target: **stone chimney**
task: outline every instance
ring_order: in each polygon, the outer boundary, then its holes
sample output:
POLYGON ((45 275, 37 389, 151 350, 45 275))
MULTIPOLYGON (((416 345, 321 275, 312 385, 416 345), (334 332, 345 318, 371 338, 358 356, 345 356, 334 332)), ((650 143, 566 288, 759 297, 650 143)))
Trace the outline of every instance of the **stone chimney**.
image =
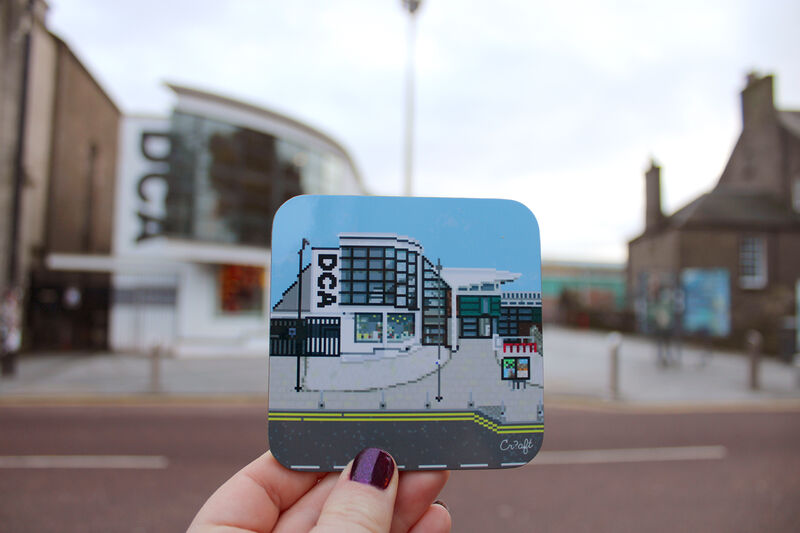
POLYGON ((774 120, 775 112, 773 93, 773 75, 760 76, 757 72, 750 72, 747 76, 747 84, 741 93, 742 117, 743 129, 748 129, 760 126, 774 120))
POLYGON ((659 226, 663 220, 664 216, 661 207, 661 195, 660 168, 651 157, 650 166, 645 175, 646 185, 645 228, 645 232, 652 230, 659 226))

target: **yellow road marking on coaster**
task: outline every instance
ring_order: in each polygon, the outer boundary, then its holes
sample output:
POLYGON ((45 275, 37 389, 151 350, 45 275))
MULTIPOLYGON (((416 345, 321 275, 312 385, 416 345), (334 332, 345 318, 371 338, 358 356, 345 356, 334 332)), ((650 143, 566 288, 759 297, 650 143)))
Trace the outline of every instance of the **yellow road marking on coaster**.
MULTIPOLYGON (((461 416, 473 417, 473 412, 448 412, 444 413, 436 412, 429 413, 407 412, 393 412, 391 413, 369 413, 369 416, 376 417, 376 418, 381 417, 390 418, 399 415, 411 415, 420 417, 437 418, 461 416)), ((343 417, 363 416, 367 413, 344 413, 343 417)))
POLYGON ((317 421, 321 422, 328 421, 371 422, 424 421, 424 422, 471 421, 484 428, 498 434, 529 433, 543 433, 543 423, 502 425, 494 422, 477 413, 469 412, 433 412, 429 413, 409 412, 376 413, 370 412, 327 413, 313 412, 270 412, 269 419, 276 421, 317 421))

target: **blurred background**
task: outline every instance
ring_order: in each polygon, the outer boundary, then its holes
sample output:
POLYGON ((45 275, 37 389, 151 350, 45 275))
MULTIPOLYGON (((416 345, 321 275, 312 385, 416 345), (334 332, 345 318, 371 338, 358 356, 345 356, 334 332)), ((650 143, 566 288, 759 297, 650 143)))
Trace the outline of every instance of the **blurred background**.
POLYGON ((532 465, 513 471, 456 474, 445 492, 458 530, 629 530, 796 531, 800 524, 800 459, 800 366, 800 166, 800 5, 790 1, 555 3, 357 0, 339 2, 2 0, 0 12, 0 525, 7 531, 158 531, 184 528, 212 489, 267 446, 265 429, 271 223, 276 209, 299 193, 511 198, 533 210, 541 230, 548 422, 544 450, 532 465))

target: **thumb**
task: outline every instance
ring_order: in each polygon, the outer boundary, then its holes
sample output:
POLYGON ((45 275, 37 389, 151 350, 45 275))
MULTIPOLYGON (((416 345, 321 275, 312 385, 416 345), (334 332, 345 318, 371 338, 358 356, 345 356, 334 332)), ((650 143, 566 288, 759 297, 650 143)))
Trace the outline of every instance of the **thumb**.
POLYGON ((350 532, 365 533, 387 533, 390 529, 394 505, 397 492, 398 476, 394 460, 388 453, 377 448, 366 448, 360 452, 342 473, 324 505, 316 526, 312 531, 316 533, 350 532))

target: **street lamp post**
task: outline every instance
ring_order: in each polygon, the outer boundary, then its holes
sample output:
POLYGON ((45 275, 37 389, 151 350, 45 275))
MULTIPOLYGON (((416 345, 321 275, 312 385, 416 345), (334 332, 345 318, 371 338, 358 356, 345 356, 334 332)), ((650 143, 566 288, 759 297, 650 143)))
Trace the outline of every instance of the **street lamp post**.
POLYGON ((438 314, 437 328, 438 332, 437 359, 437 394, 436 399, 439 403, 443 398, 441 394, 441 348, 444 341, 443 337, 444 329, 442 326, 442 309, 445 304, 446 293, 443 295, 444 289, 441 279, 441 270, 442 266, 439 258, 437 259, 436 271, 439 279, 435 280, 439 289, 438 314))
POLYGON ((404 8, 409 14, 408 37, 408 50, 405 97, 405 129, 404 152, 404 173, 405 181, 404 192, 405 196, 412 196, 412 190, 413 158, 413 136, 414 114, 414 69, 415 27, 415 15, 423 0, 402 0, 402 4, 404 8))
POLYGON ((302 322, 302 280, 303 252, 305 247, 311 243, 303 237, 301 247, 298 251, 299 258, 298 275, 297 320, 295 338, 295 352, 297 357, 296 374, 296 382, 295 391, 301 391, 300 380, 300 360, 304 350, 304 344, 305 336, 300 332, 303 331, 302 322))

